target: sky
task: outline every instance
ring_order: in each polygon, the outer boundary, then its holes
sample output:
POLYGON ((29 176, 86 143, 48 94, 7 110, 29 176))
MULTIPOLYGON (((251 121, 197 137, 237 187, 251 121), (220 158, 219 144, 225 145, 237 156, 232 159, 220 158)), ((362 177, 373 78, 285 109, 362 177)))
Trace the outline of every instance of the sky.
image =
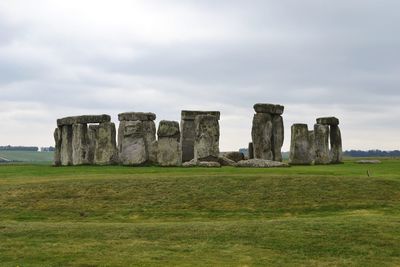
POLYGON ((344 149, 400 149, 400 15, 400 0, 281 0, 277 1, 259 0, 145 1, 103 0, 0 0, 0 145, 28 145, 45 146, 54 145, 53 134, 57 118, 85 114, 110 114, 117 125, 117 113, 132 111, 157 113, 157 120, 180 120, 180 110, 221 110, 220 149, 224 151, 246 147, 250 139, 254 103, 271 103, 284 105, 285 142, 283 150, 287 151, 290 146, 290 126, 294 123, 306 123, 312 128, 316 118, 323 116, 337 116, 340 120, 344 149))

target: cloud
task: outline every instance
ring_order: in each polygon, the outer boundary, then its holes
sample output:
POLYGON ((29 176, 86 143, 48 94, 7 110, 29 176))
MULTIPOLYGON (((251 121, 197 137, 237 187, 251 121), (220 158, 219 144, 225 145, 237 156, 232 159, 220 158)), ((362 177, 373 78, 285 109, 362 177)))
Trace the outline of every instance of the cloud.
POLYGON ((208 109, 221 111, 221 149, 229 150, 245 147, 250 140, 253 103, 261 102, 279 103, 286 106, 284 117, 286 128, 285 151, 290 147, 290 124, 297 122, 308 122, 311 128, 317 116, 337 115, 341 120, 345 148, 367 148, 399 149, 398 133, 400 129, 398 116, 400 56, 397 50, 400 44, 398 1, 353 0, 332 2, 312 0, 258 1, 139 1, 49 1, 2 0, 0 6, 0 113, 3 123, 0 139, 3 144, 50 145, 56 118, 70 115, 102 113, 110 113, 115 121, 117 113, 128 111, 153 111, 161 119, 179 120, 181 109, 208 109), (29 126, 29 139, 22 133, 29 126))

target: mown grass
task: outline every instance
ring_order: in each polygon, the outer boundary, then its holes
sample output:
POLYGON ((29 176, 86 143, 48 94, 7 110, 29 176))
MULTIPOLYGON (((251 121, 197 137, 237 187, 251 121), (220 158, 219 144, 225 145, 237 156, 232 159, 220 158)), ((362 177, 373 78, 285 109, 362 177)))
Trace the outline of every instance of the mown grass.
POLYGON ((7 266, 185 266, 359 266, 400 266, 400 160, 389 159, 378 165, 360 165, 350 161, 340 165, 322 166, 304 166, 274 169, 224 168, 170 168, 148 167, 134 168, 117 166, 97 167, 92 166, 72 167, 56 167, 36 165, 0 165, 0 266, 7 266))
POLYGON ((54 153, 52 152, 46 152, 26 151, 16 151, 0 150, 0 157, 7 159, 11 161, 24 162, 31 162, 44 163, 44 162, 48 163, 52 162, 54 157, 54 153))

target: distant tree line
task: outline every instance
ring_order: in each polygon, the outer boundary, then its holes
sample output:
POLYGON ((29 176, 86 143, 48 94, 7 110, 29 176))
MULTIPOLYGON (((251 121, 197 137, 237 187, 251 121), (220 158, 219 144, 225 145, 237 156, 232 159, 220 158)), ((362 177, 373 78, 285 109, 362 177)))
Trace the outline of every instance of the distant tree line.
POLYGON ((55 151, 55 148, 51 146, 49 147, 41 147, 40 150, 42 152, 51 152, 55 151))
POLYGON ((0 150, 13 151, 33 151, 37 152, 39 149, 38 147, 32 146, 13 146, 7 145, 9 146, 0 146, 0 150))
POLYGON ((391 151, 373 150, 364 151, 360 150, 347 150, 349 151, 345 151, 344 154, 345 156, 356 157, 400 157, 400 151, 398 150, 391 151))

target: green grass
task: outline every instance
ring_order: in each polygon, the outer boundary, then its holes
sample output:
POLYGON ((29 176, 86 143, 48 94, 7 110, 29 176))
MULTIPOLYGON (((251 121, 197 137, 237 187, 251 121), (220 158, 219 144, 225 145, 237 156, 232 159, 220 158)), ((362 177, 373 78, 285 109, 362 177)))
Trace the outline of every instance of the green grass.
POLYGON ((25 162, 33 162, 31 163, 38 162, 52 162, 53 160, 53 152, 44 152, 24 151, 14 151, 0 150, 0 158, 4 158, 10 160, 10 161, 25 162))
POLYGON ((377 165, 361 165, 348 161, 344 164, 327 166, 304 166, 270 169, 228 168, 187 168, 131 167, 111 166, 54 167, 43 165, 0 165, 0 266, 211 266, 399 266, 400 259, 400 160, 387 159, 377 165))

